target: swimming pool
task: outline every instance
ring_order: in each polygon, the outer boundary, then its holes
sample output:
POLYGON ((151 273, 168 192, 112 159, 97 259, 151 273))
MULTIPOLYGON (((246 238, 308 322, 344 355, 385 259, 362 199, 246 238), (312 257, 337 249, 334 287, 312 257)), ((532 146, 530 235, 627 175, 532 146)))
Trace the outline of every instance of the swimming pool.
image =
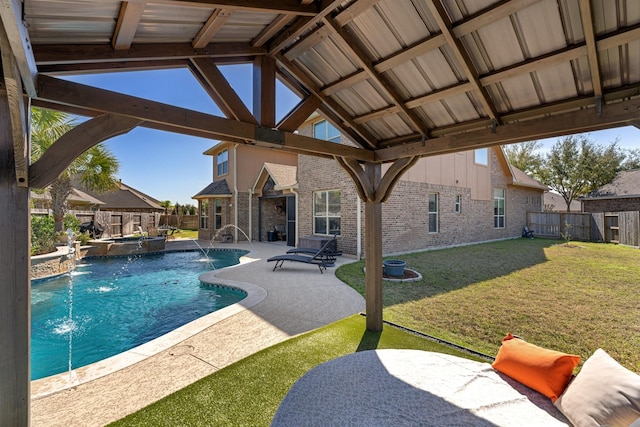
POLYGON ((242 300, 247 294, 242 290, 219 286, 202 284, 198 279, 200 275, 215 268, 220 268, 236 264, 246 250, 207 250, 208 258, 200 251, 163 253, 151 255, 110 258, 95 258, 79 262, 74 273, 51 279, 33 281, 31 292, 32 324, 31 351, 32 380, 68 371, 70 359, 72 369, 87 365, 125 351, 149 341, 207 314, 242 300))

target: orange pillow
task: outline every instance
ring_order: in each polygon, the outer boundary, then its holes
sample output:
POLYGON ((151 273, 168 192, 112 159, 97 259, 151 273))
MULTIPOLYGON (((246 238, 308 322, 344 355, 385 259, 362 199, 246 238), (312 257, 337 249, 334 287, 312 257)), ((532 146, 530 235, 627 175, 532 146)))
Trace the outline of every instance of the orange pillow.
POLYGON ((580 361, 580 356, 571 355, 539 347, 508 334, 504 339, 493 364, 493 368, 548 397, 554 402, 564 391, 572 377, 573 371, 580 361))

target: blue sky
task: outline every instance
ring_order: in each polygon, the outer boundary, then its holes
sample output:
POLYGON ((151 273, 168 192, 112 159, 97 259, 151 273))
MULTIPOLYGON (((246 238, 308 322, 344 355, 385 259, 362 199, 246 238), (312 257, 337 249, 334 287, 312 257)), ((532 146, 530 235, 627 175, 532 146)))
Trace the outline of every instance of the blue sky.
MULTIPOLYGON (((219 141, 199 138, 143 128, 137 128, 128 133, 108 140, 105 144, 120 162, 119 178, 125 183, 161 201, 168 200, 182 204, 198 204, 191 197, 212 182, 213 174, 213 157, 201 154, 219 141)), ((70 80, 151 100, 170 104, 219 116, 224 116, 219 109, 187 69, 172 69, 166 70, 112 73, 64 77, 70 80)), ((251 111, 252 108, 252 65, 245 64, 220 66, 220 70, 251 111)), ((640 130, 634 127, 625 127, 590 133, 589 138, 601 145, 607 145, 618 138, 620 147, 628 149, 640 149, 640 130)), ((276 91, 276 113, 278 121, 299 102, 298 98, 279 82, 276 91)), ((543 143, 543 151, 549 149, 558 138, 553 138, 539 141, 543 143)))

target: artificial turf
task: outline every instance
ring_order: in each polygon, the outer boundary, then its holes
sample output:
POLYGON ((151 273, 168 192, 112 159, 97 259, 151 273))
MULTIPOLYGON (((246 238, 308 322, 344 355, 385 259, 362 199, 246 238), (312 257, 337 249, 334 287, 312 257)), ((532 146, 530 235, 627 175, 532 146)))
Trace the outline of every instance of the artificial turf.
POLYGON ((446 353, 474 359, 474 357, 447 346, 432 341, 406 331, 385 325, 382 332, 377 333, 366 331, 366 319, 358 314, 291 339, 256 353, 194 383, 110 425, 115 426, 268 426, 284 396, 297 379, 317 365, 335 358, 358 351, 389 348, 405 348, 446 353))

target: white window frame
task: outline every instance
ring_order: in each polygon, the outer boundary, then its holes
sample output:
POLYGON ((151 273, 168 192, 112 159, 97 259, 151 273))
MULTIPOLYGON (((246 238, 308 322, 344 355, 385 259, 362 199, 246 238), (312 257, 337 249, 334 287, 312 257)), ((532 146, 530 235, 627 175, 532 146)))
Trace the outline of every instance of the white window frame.
POLYGON ((455 201, 454 210, 455 213, 461 213, 462 203, 462 196, 461 194, 457 194, 455 197, 455 201))
POLYGON ((474 160, 475 164, 486 166, 488 166, 489 159, 489 155, 488 148, 482 148, 478 149, 474 149, 474 160))
POLYGON ((494 220, 494 228, 499 229, 505 228, 506 218, 506 192, 504 188, 494 188, 493 194, 494 220))
POLYGON ((341 235, 341 190, 335 189, 333 190, 325 190, 313 192, 313 233, 319 235, 341 235), (340 208, 338 212, 330 212, 329 197, 330 194, 335 194, 337 193, 340 204, 340 208), (316 201, 317 197, 321 197, 323 199, 324 207, 324 211, 318 211, 316 201), (317 229, 316 219, 324 219, 325 225, 324 230, 317 229), (335 223, 336 218, 338 221, 338 226, 337 233, 332 233, 331 226, 331 222, 335 223))
POLYGON ((329 122, 325 120, 321 120, 313 124, 313 133, 315 138, 324 140, 332 142, 340 143, 341 138, 341 134, 339 130, 329 122), (335 135, 329 138, 329 130, 334 130, 335 135))
POLYGON ((439 206, 439 197, 438 193, 428 193, 428 231, 430 234, 439 232, 439 212, 438 214, 439 206), (433 209, 432 204, 432 196, 434 199, 435 209, 433 209), (435 226, 432 230, 432 223, 435 226), (435 220, 432 222, 432 218, 435 220))
POLYGON ((209 202, 208 200, 201 200, 200 203, 200 229, 207 230, 209 227, 209 214, 208 210, 209 202))
POLYGON ((228 174, 228 150, 226 149, 218 153, 216 157, 217 171, 217 176, 220 176, 228 174))
POLYGON ((214 230, 220 230, 222 227, 222 199, 219 199, 219 198, 214 200, 214 230))

